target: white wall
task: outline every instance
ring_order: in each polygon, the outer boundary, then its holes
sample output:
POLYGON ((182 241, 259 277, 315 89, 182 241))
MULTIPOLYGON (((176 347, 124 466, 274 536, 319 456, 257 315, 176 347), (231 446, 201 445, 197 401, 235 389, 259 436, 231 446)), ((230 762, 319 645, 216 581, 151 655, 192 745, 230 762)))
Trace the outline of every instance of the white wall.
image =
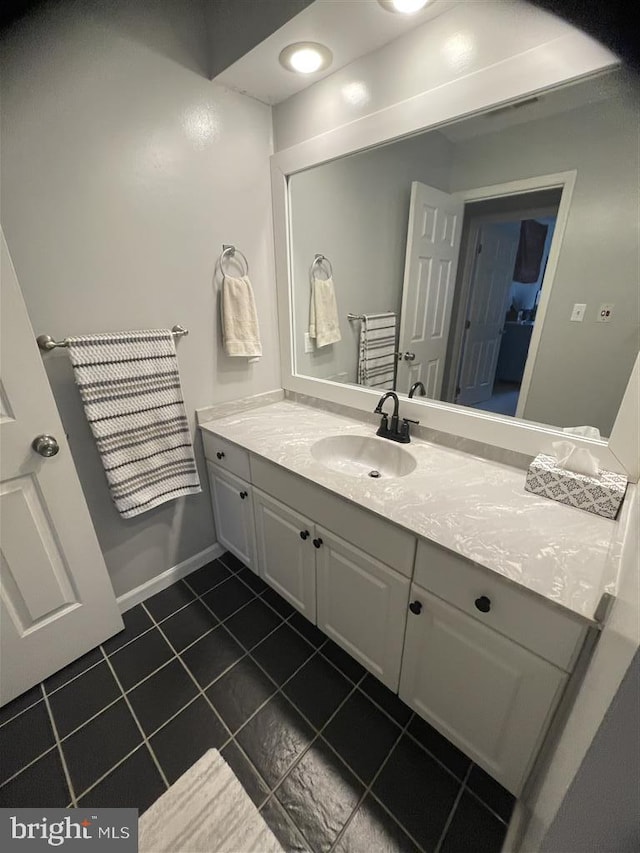
POLYGON ((637 186, 640 172, 638 140, 639 113, 638 85, 632 81, 620 80, 619 97, 459 143, 454 150, 451 191, 464 190, 562 171, 577 170, 577 179, 524 416, 528 420, 565 426, 591 424, 598 427, 603 435, 609 435, 638 351, 640 294, 637 283, 639 215, 637 186), (616 304, 611 322, 603 325, 596 320, 600 303, 616 304), (571 309, 575 302, 588 304, 583 323, 570 322, 571 309))
MULTIPOLYGON (((207 80, 207 40, 200 3, 153 0, 135 4, 112 2, 58 5, 35 19, 26 19, 3 43, 2 88, 2 223, 35 331, 59 338, 72 334, 184 324, 191 332, 177 344, 184 396, 193 428, 195 408, 280 386, 268 160, 271 150, 271 109, 207 80), (262 330, 264 358, 256 365, 226 358, 221 350, 213 269, 223 241, 236 243, 249 258, 262 330)), ((122 520, 115 510, 79 400, 66 353, 62 349, 44 357, 95 526, 117 594, 122 594, 214 543, 215 535, 199 439, 197 443, 203 494, 172 502, 132 520, 122 520)))
POLYGON ((347 313, 400 312, 411 182, 418 180, 444 190, 448 188, 452 144, 438 132, 416 137, 347 158, 343 158, 293 176, 290 183, 293 273, 295 285, 295 331, 297 368, 300 373, 325 379, 346 373, 344 381, 356 382, 360 323, 347 321, 347 313), (304 354, 303 342, 309 315, 309 268, 315 253, 323 253, 330 259, 333 268, 342 337, 340 342, 304 354))

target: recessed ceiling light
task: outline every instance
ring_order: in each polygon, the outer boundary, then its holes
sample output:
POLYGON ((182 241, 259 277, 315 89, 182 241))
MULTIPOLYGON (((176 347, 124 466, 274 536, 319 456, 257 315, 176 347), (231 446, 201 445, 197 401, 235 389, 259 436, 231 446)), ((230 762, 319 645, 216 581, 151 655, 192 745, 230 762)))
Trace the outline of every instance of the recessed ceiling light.
POLYGON ((290 45, 283 49, 279 56, 280 63, 288 70, 304 74, 308 74, 324 70, 331 64, 333 57, 332 52, 323 44, 312 42, 299 42, 290 45))
POLYGON ((378 1, 382 7, 389 11, 408 15, 417 13, 431 2, 434 0, 378 0, 378 1))

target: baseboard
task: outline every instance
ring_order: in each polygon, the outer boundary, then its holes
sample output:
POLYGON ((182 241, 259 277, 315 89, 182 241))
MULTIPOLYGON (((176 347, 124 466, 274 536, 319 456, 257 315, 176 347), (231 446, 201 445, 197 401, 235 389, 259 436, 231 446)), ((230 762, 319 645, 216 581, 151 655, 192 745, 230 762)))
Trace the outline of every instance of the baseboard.
POLYGON ((140 603, 217 558, 225 551, 224 547, 217 543, 176 565, 130 591, 118 597, 117 602, 121 612, 125 612, 140 603))

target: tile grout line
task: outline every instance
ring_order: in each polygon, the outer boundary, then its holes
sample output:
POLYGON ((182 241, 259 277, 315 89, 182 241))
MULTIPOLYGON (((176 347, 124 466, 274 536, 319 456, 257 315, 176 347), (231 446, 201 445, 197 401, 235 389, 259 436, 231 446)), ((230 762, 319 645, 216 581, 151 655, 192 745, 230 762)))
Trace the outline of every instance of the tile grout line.
POLYGON ((41 690, 43 695, 43 699, 48 713, 61 763, 73 805, 77 807, 77 799, 75 790, 67 764, 55 721, 43 683, 41 683, 41 690))
POLYGON ((154 762, 167 789, 170 787, 165 774, 152 748, 127 695, 124 690, 115 670, 104 650, 105 649, 101 649, 104 657, 108 664, 125 701, 142 736, 144 742, 154 762))
POLYGON ((443 828, 435 849, 433 853, 439 853, 443 844, 452 822, 459 803, 465 790, 467 781, 471 772, 474 763, 470 763, 459 790, 457 794, 448 816, 443 828))
POLYGON ((0 783, 0 790, 14 780, 41 759, 57 748, 57 744, 54 742, 51 746, 31 760, 26 764, 6 779, 0 783))
MULTIPOLYGON (((21 710, 16 713, 11 717, 0 723, 0 730, 5 726, 12 722, 20 716, 30 710, 43 700, 42 696, 41 698, 37 699, 30 705, 21 710)), ((44 682, 40 682, 37 686, 40 687, 44 682)), ((16 699, 21 697, 17 696, 16 699)))
MULTIPOLYGON (((367 785, 363 780, 359 779, 360 782, 365 785, 365 789, 348 819, 331 846, 329 853, 333 851, 345 834, 349 826, 363 802, 368 795, 375 797, 376 801, 380 802, 373 792, 373 787, 406 731, 413 717, 413 712, 403 727, 399 725, 399 732, 393 744, 369 783, 367 785)), ((419 850, 424 852, 423 848, 392 813, 390 810, 385 808, 387 812, 407 836, 415 843, 419 850)), ((351 770, 350 766, 342 759, 346 765, 351 770)))
MULTIPOLYGON (((203 689, 191 671, 176 651, 176 657, 185 671, 196 687, 198 692, 193 701, 202 696, 206 702, 214 713, 215 716, 221 724, 223 728, 229 735, 223 745, 218 748, 221 749, 226 745, 233 736, 225 722, 218 713, 203 689)), ((162 629, 155 621, 153 616, 143 604, 144 608, 172 650, 175 650, 162 629)), ((183 708, 177 713, 180 713, 185 709, 183 708)), ((231 667, 225 670, 226 673, 231 667)), ((165 720, 165 724, 169 722, 165 720)), ((232 666, 235 666, 236 661, 232 666)), ((223 672, 220 677, 224 674, 223 672)))
POLYGON ((144 741, 140 741, 137 745, 116 762, 116 763, 100 776, 85 789, 82 792, 78 797, 80 801, 84 796, 95 788, 116 770, 130 758, 134 754, 145 747, 144 741))

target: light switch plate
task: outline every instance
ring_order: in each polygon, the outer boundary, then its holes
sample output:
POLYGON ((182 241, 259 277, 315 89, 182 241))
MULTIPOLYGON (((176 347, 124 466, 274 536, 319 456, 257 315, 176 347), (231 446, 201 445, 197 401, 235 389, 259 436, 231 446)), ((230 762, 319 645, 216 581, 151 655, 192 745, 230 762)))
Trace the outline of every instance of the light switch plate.
POLYGON ((599 310, 597 319, 599 323, 600 322, 607 323, 611 321, 614 307, 614 304, 602 304, 599 310))
POLYGON ((581 322, 583 321, 587 305, 583 303, 575 303, 569 320, 576 322, 581 322))
POLYGON ((304 353, 310 353, 314 351, 314 346, 311 338, 308 332, 304 332, 304 353))

